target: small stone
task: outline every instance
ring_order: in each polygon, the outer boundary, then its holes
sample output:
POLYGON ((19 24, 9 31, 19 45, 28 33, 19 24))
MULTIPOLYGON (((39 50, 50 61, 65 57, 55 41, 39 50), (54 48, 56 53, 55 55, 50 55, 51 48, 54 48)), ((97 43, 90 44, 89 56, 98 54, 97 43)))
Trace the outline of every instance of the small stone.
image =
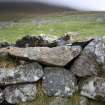
POLYGON ((80 96, 80 105, 87 105, 88 101, 88 99, 86 97, 80 96))

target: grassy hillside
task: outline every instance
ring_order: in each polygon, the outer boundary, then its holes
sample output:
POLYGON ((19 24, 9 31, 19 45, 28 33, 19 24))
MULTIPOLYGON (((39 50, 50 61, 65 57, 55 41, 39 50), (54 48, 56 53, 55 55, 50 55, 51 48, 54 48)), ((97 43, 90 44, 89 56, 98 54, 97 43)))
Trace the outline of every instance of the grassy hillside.
POLYGON ((59 36, 64 34, 66 32, 78 32, 82 35, 79 36, 83 38, 85 37, 92 36, 100 36, 105 35, 105 14, 103 13, 83 13, 75 12, 77 13, 71 12, 64 12, 62 13, 54 13, 41 16, 43 15, 39 15, 37 17, 34 13, 30 14, 17 13, 9 15, 5 14, 0 15, 0 40, 3 41, 15 42, 16 40, 17 39, 23 37, 21 36, 30 35, 38 35, 42 33, 50 35, 55 35, 59 36))

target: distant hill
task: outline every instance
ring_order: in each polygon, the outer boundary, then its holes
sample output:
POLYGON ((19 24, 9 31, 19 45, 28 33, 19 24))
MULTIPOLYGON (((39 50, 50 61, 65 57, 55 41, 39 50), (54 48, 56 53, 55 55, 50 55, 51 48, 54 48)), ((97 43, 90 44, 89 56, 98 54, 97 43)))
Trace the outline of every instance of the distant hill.
POLYGON ((51 6, 46 4, 31 2, 24 2, 26 3, 22 2, 21 3, 17 2, 9 2, 3 3, 5 2, 0 2, 0 12, 6 12, 4 11, 15 12, 25 12, 23 11, 31 12, 42 13, 57 12, 68 11, 72 11, 72 9, 64 8, 55 6, 51 6))

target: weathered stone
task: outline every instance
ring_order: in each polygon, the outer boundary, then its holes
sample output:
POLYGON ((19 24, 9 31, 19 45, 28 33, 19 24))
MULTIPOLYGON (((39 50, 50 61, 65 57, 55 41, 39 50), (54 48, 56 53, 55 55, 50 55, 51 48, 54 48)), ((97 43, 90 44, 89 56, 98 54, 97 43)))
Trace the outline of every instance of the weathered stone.
POLYGON ((51 48, 52 47, 62 46, 67 44, 71 44, 70 40, 70 36, 67 34, 64 35, 66 36, 63 36, 57 39, 56 37, 56 40, 50 41, 48 45, 47 46, 51 48))
POLYGON ((28 84, 24 85, 20 85, 14 86, 16 85, 6 87, 6 89, 4 91, 4 95, 5 99, 8 103, 15 104, 28 101, 31 101, 35 99, 37 91, 36 89, 36 85, 34 84, 28 84))
POLYGON ((57 46, 60 46, 65 45, 70 43, 70 37, 67 33, 66 35, 56 40, 57 44, 57 46))
POLYGON ((20 82, 18 81, 23 82, 21 81, 26 82, 24 81, 29 82, 35 82, 39 80, 43 75, 43 70, 41 65, 35 62, 33 63, 32 63, 24 65, 18 66, 15 71, 14 76, 14 77, 16 80, 16 81, 20 82))
POLYGON ((42 83, 44 90, 45 93, 49 96, 72 96, 72 95, 75 91, 76 79, 70 72, 62 68, 54 67, 48 67, 44 69, 44 75, 42 83))
POLYGON ((43 71, 41 65, 37 64, 39 63, 33 62, 35 63, 25 64, 27 65, 22 65, 12 69, 0 69, 0 84, 2 85, 6 85, 15 84, 29 82, 30 83, 31 82, 35 82, 39 80, 43 75, 43 71))
POLYGON ((81 95, 82 95, 95 100, 105 101, 105 78, 93 77, 91 78, 90 78, 84 81, 83 86, 81 88, 81 95))
POLYGON ((80 96, 80 105, 87 105, 88 101, 88 99, 86 97, 80 96))
POLYGON ((1 89, 0 90, 0 105, 4 100, 3 93, 1 89))
POLYGON ((59 66, 63 66, 65 65, 79 55, 81 51, 81 47, 79 46, 62 46, 58 47, 51 48, 45 47, 36 47, 20 48, 12 47, 9 49, 2 49, 1 48, 0 53, 3 52, 8 52, 10 55, 24 58, 29 58, 27 59, 34 60, 40 62, 44 62, 42 63, 52 65, 59 66))
POLYGON ((95 54, 90 52, 88 53, 85 51, 83 51, 81 55, 76 59, 70 69, 72 72, 74 74, 79 77, 83 77, 95 75, 98 75, 99 71, 100 73, 100 68, 98 63, 97 63, 95 54))
POLYGON ((103 69, 104 68, 105 62, 105 45, 104 41, 102 37, 98 37, 96 38, 87 45, 84 50, 87 52, 91 52, 95 54, 96 55, 96 59, 98 63, 103 65, 103 69))
POLYGON ((69 99, 67 98, 57 97, 56 96, 53 100, 48 103, 48 105, 68 105, 69 99))

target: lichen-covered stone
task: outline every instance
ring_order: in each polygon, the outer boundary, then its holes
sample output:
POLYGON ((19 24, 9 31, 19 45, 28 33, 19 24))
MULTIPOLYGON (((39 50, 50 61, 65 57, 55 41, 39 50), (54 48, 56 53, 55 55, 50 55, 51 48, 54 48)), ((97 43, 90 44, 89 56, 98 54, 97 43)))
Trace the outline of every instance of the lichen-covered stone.
POLYGON ((5 67, 5 69, 1 68, 0 71, 0 85, 8 85, 13 84, 24 83, 28 82, 29 83, 38 81, 43 75, 43 70, 40 64, 39 64, 35 62, 33 63, 28 64, 24 65, 21 65, 15 68, 10 69, 6 69, 5 67))
POLYGON ((104 41, 102 37, 98 37, 96 38, 87 45, 84 50, 87 52, 91 52, 95 54, 96 56, 96 58, 97 62, 103 66, 102 68, 104 68, 105 62, 105 45, 104 41))
POLYGON ((70 69, 74 75, 78 76, 79 77, 84 77, 89 76, 98 75, 99 71, 100 73, 100 68, 98 63, 97 63, 95 54, 90 52, 88 53, 85 51, 83 51, 80 56, 76 59, 70 69))
POLYGON ((76 78, 68 71, 62 68, 54 67, 48 67, 44 69, 44 75, 42 83, 44 90, 45 93, 49 96, 72 96, 75 91, 76 82, 76 78))
POLYGON ((41 77, 42 79, 43 73, 43 69, 41 65, 35 62, 33 63, 32 63, 24 65, 18 66, 15 71, 14 76, 14 77, 16 80, 16 81, 20 82, 18 81, 23 82, 21 81, 26 82, 24 81, 29 82, 35 82, 39 80, 41 77))
POLYGON ((4 95, 5 99, 8 103, 15 104, 28 101, 31 101, 35 99, 37 91, 36 89, 36 85, 34 84, 25 84, 27 85, 23 84, 25 85, 16 85, 18 86, 15 85, 6 87, 6 89, 4 91, 4 95))
POLYGON ((81 95, 82 95, 95 100, 105 101, 105 78, 93 77, 91 78, 90 78, 84 81, 83 86, 81 88, 81 95))
POLYGON ((12 47, 8 49, 4 48, 5 49, 0 49, 0 53, 7 52, 9 53, 9 55, 20 57, 25 58, 29 58, 27 59, 36 61, 41 62, 48 65, 48 64, 50 65, 59 66, 63 66, 65 65, 79 55, 81 51, 81 47, 79 46, 62 46, 58 47, 54 47, 52 48, 46 47, 32 47, 22 48, 12 47))

